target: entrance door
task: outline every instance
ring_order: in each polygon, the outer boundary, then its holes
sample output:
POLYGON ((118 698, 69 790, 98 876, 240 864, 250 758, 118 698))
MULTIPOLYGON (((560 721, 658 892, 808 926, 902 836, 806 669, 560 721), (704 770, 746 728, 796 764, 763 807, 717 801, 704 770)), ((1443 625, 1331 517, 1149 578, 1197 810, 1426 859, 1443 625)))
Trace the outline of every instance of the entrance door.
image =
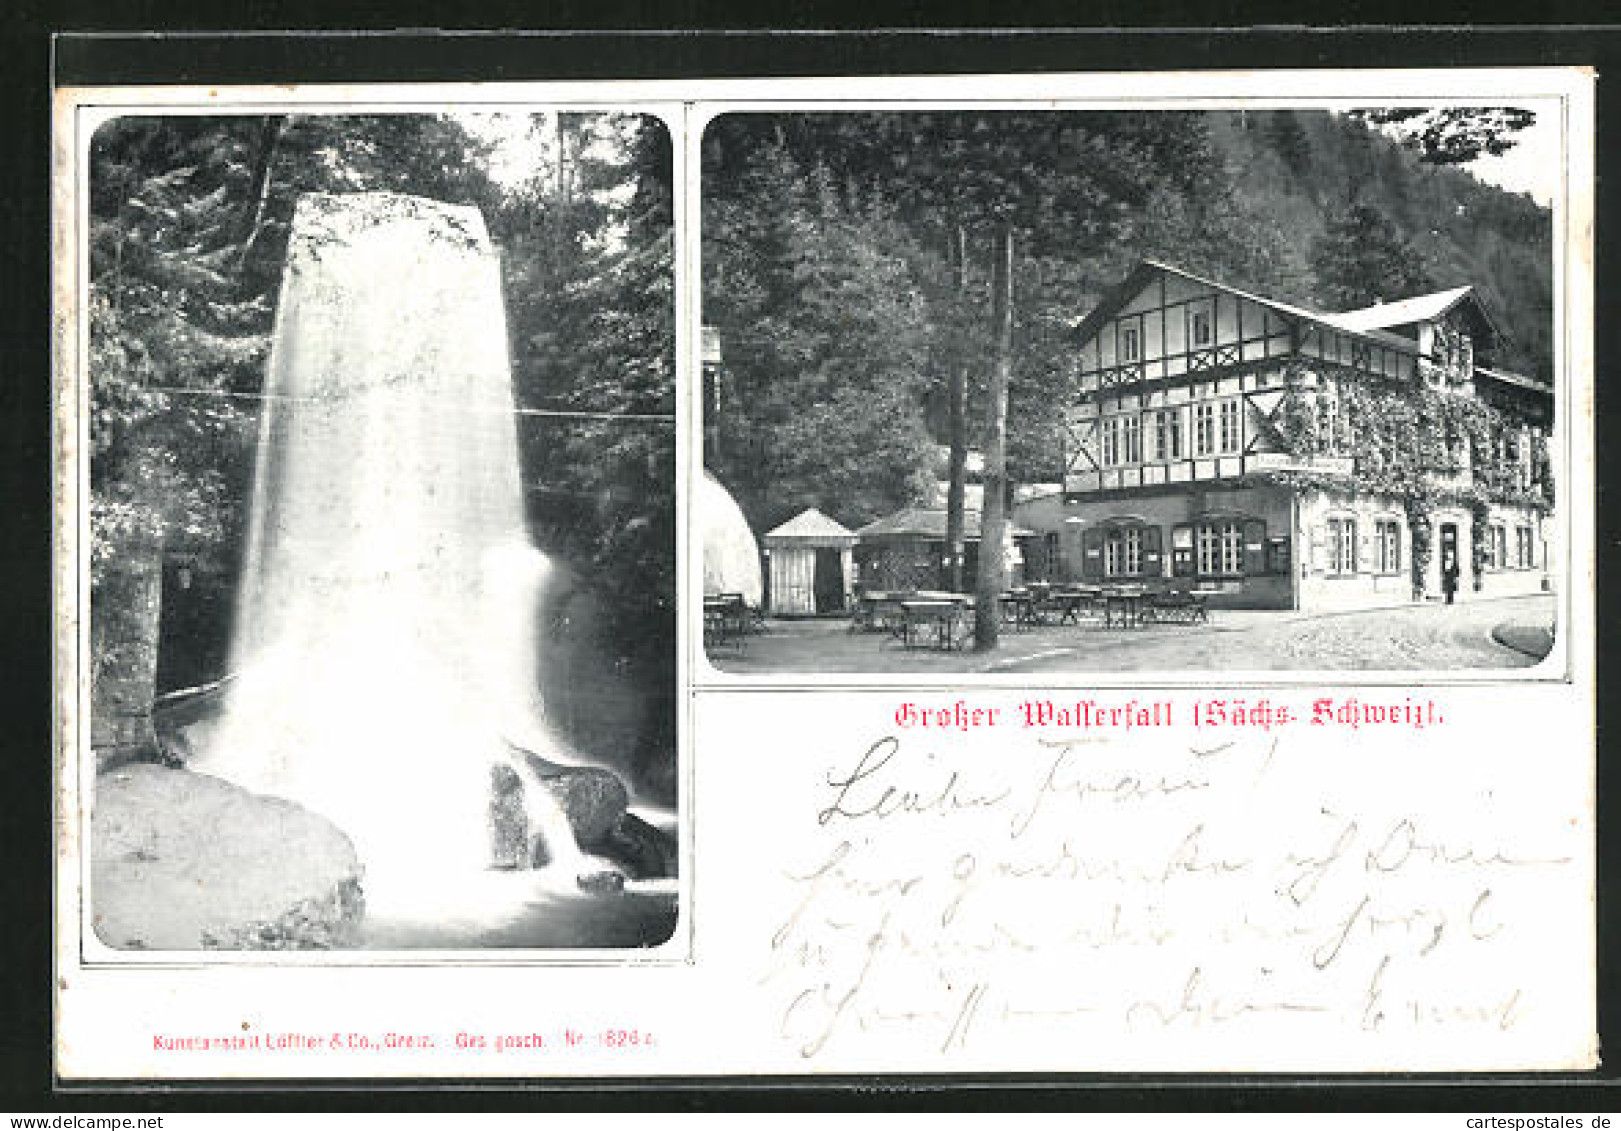
POLYGON ((1451 579, 1450 584, 1455 587, 1462 574, 1461 560, 1458 555, 1458 526, 1453 523, 1444 523, 1440 525, 1439 552, 1437 560, 1442 591, 1445 592, 1449 586, 1449 572, 1451 579))
POLYGON ((818 614, 841 612, 845 605, 845 585, 842 566, 842 555, 837 547, 818 547, 815 552, 814 573, 814 593, 815 609, 818 614))

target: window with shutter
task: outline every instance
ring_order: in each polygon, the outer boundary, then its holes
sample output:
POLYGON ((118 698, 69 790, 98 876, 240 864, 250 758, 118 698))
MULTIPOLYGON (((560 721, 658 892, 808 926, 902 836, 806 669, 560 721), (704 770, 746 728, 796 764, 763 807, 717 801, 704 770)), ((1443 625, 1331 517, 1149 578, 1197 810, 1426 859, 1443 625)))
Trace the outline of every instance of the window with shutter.
POLYGON ((1150 576, 1162 576, 1165 572, 1162 560, 1162 529, 1158 526, 1145 526, 1143 530, 1142 552, 1143 560, 1143 572, 1150 576))
POLYGON ((1264 524, 1257 520, 1211 519, 1196 523, 1193 528, 1194 558, 1198 575, 1212 577, 1231 577, 1264 572, 1264 524), (1257 522, 1261 532, 1256 539, 1258 546, 1252 555, 1246 548, 1246 528, 1249 522, 1257 522))
POLYGON ((1110 526, 1104 535, 1103 548, 1103 574, 1108 577, 1139 577, 1143 571, 1143 526, 1135 524, 1110 526))
POLYGON ((1083 530, 1081 541, 1082 548, 1081 563, 1081 572, 1083 579, 1094 581, 1101 580, 1103 575, 1102 549, 1103 539, 1103 531, 1096 527, 1083 530))
POLYGON ((1254 519, 1247 519, 1242 524, 1243 545, 1242 560, 1242 572, 1246 575, 1259 575, 1266 572, 1266 526, 1264 520, 1254 519))

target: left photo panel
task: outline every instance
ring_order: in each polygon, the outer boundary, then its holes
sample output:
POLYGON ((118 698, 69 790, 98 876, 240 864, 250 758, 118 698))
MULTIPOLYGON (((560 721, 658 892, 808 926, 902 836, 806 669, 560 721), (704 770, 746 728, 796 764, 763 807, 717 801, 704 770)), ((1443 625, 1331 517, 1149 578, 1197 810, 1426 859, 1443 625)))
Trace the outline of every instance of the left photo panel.
POLYGON ((59 195, 59 595, 77 694, 64 708, 65 854, 59 888, 77 885, 82 955, 139 961, 139 952, 640 950, 668 943, 681 919, 677 680, 675 177, 670 129, 654 114, 539 105, 495 110, 447 105, 399 110, 252 107, 252 112, 81 106, 57 152, 77 173, 71 200, 59 195))

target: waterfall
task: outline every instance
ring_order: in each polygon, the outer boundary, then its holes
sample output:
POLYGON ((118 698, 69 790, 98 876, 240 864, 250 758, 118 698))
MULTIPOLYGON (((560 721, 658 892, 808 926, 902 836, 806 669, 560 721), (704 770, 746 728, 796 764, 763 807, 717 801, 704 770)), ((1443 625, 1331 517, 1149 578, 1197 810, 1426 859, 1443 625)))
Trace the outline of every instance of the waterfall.
POLYGON ((254 791, 289 799, 329 818, 352 839, 367 871, 367 892, 447 884, 487 866, 490 765, 508 759, 523 780, 531 828, 545 831, 554 861, 580 858, 566 818, 521 758, 511 760, 508 741, 565 765, 575 761, 545 728, 538 700, 536 612, 551 566, 527 541, 499 264, 478 211, 396 194, 306 195, 296 209, 270 356, 233 650, 234 685, 215 739, 192 765, 254 791))

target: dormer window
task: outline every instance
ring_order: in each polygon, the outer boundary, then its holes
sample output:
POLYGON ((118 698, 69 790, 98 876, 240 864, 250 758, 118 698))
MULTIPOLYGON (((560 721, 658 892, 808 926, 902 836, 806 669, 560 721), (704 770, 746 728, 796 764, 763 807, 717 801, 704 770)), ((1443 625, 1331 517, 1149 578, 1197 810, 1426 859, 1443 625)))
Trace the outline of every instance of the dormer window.
POLYGON ((1196 349, 1210 346, 1213 340, 1213 331, 1211 310, 1208 305, 1199 305, 1191 308, 1189 318, 1189 336, 1190 346, 1196 349))
POLYGON ((1120 339, 1120 354, 1122 363, 1137 362, 1141 358, 1140 327, 1133 324, 1121 326, 1120 339))

